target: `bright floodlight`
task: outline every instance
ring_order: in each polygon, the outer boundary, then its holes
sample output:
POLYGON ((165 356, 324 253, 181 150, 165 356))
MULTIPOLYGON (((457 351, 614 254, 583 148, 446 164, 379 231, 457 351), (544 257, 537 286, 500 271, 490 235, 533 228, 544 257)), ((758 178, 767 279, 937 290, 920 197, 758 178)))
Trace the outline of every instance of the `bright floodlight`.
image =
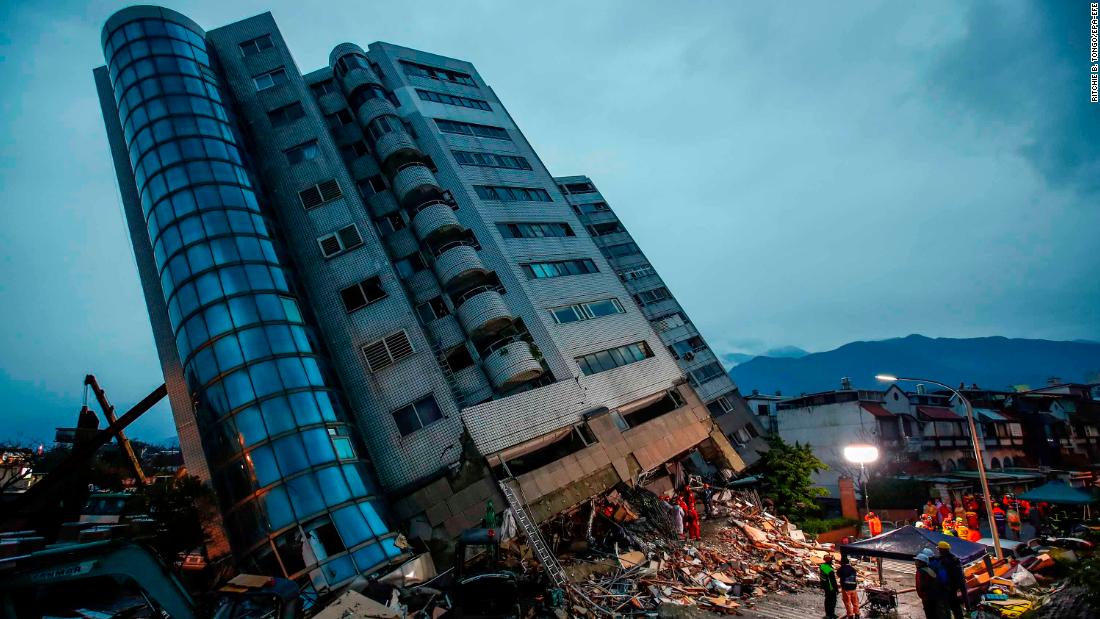
POLYGON ((861 444, 844 447, 843 452, 845 459, 853 463, 864 464, 873 462, 877 460, 879 455, 879 449, 873 445, 861 444))
POLYGON ((876 380, 887 382, 897 382, 898 380, 897 376, 886 374, 879 374, 875 376, 876 380))

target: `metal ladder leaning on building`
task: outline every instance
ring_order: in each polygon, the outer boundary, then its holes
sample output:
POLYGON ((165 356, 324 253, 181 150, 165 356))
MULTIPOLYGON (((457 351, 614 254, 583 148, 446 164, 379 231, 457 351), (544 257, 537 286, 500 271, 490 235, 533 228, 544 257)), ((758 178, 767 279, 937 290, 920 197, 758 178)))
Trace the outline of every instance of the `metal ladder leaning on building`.
POLYGON ((537 524, 532 518, 527 508, 527 504, 522 495, 522 491, 513 477, 499 481, 499 486, 504 497, 513 510, 517 523, 526 534, 529 544, 553 583, 556 587, 564 589, 568 584, 568 580, 561 565, 542 537, 537 524), (516 484, 514 489, 511 484, 516 484))

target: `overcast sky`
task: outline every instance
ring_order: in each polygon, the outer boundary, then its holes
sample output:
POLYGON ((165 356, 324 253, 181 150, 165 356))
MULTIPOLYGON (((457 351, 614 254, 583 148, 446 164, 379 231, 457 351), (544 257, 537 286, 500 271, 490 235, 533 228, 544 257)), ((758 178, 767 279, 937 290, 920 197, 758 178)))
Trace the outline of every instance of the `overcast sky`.
MULTIPOLYGON (((997 335, 1059 339, 1100 338, 1100 105, 1088 103, 1088 3, 860 3, 637 2, 258 2, 168 3, 209 29, 271 9, 304 72, 322 66, 336 43, 381 40, 469 60, 479 67, 554 175, 587 174, 593 178, 707 338, 721 352, 760 352, 783 344, 824 351, 849 341, 919 334, 958 337, 997 335)), ((143 396, 162 381, 122 213, 90 70, 101 64, 100 27, 124 2, 0 2, 0 407, 0 438, 49 438, 54 426, 74 423, 84 372, 95 371, 121 409, 143 396)), ((157 441, 174 432, 163 404, 133 431, 157 441)))

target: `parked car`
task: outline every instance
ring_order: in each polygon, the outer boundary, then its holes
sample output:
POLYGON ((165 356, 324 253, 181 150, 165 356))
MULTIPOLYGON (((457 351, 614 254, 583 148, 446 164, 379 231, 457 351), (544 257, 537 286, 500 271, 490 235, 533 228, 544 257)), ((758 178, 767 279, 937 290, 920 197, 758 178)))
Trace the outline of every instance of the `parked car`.
MULTIPOLYGON (((1025 542, 1013 540, 1007 540, 1002 538, 1000 541, 1001 548, 1006 558, 1014 558, 1018 561, 1025 557, 1035 555, 1035 550, 1025 542)), ((981 544, 987 547, 987 551, 990 556, 996 556, 995 550, 992 538, 980 538, 977 543, 981 544)))

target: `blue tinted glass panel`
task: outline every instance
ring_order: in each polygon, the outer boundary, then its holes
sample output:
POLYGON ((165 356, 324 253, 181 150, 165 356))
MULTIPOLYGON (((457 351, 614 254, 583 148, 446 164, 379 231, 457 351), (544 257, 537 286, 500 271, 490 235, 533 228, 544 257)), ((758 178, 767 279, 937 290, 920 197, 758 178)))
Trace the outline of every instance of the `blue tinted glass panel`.
POLYGON ((304 475, 288 481, 286 485, 295 512, 300 521, 324 509, 321 493, 316 481, 312 475, 304 475))
POLYGON ((349 500, 351 497, 349 489, 340 471, 339 467, 329 467, 317 471, 317 476, 324 498, 326 504, 330 506, 334 506, 349 500))
POLYGON ((339 509, 332 513, 333 520, 346 546, 352 547, 370 538, 372 534, 357 506, 353 505, 339 509))
POLYGON ((239 412, 235 417, 236 422, 243 444, 247 447, 254 445, 267 438, 267 433, 259 410, 255 407, 249 407, 239 412))
POLYGON ((260 486, 265 486, 280 480, 280 474, 271 450, 270 446, 264 445, 254 449, 248 456, 251 462, 258 482, 260 486))
POLYGON ((282 485, 274 488, 263 497, 264 507, 270 524, 272 529, 277 529, 285 526, 291 523, 294 517, 286 490, 282 485))

